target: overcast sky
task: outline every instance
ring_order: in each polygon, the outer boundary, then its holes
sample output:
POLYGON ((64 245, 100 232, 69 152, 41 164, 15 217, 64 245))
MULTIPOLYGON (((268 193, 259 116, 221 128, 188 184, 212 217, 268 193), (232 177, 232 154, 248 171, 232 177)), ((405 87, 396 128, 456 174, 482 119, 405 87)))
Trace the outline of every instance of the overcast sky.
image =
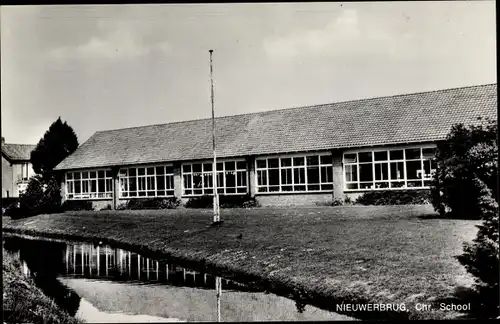
POLYGON ((50 124, 59 116, 73 127, 83 144, 95 131, 211 117, 209 65, 209 49, 214 49, 215 116, 221 116, 348 100, 490 83, 496 83, 496 42, 495 3, 491 1, 451 2, 412 2, 238 4, 182 5, 16 6, 1 6, 1 120, 2 134, 9 143, 37 143, 50 124))

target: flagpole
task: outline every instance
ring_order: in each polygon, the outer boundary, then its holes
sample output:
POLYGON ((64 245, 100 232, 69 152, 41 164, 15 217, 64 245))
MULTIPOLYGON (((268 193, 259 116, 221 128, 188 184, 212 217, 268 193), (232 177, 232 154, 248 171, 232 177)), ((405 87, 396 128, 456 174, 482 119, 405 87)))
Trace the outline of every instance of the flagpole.
POLYGON ((216 149, 215 126, 214 102, 213 76, 213 71, 212 56, 213 50, 209 50, 210 56, 210 68, 211 90, 211 94, 212 116, 212 133, 213 155, 213 165, 212 169, 213 185, 213 214, 214 212, 213 218, 213 222, 215 223, 220 221, 219 204, 218 194, 217 189, 217 183, 216 170, 217 166, 216 159, 216 149))

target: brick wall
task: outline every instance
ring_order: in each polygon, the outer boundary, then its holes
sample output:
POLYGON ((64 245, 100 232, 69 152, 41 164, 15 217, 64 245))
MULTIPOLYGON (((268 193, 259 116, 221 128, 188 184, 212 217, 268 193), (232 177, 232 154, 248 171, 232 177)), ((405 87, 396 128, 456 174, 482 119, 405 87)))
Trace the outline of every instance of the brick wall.
POLYGON ((330 205, 332 202, 332 193, 307 193, 305 194, 285 194, 263 195, 256 195, 257 200, 263 207, 282 206, 307 206, 330 205))

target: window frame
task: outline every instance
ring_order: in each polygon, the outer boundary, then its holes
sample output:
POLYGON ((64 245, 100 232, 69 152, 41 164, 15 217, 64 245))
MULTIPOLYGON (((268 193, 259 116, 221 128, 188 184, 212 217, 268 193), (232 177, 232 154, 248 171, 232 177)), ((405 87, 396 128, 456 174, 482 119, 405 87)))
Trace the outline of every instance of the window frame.
POLYGON ((120 167, 118 171, 118 178, 119 188, 118 193, 119 199, 165 198, 174 197, 175 195, 175 191, 174 168, 173 163, 163 163, 161 164, 156 164, 134 165, 120 167), (163 176, 164 180, 164 189, 158 190, 158 176, 163 176), (131 178, 135 179, 135 190, 131 191, 130 188, 130 180, 131 178), (122 179, 127 179, 127 190, 122 190, 122 179), (148 188, 149 184, 148 179, 153 178, 154 189, 148 188), (164 167, 164 174, 157 174, 157 167, 164 167), (144 189, 140 189, 140 179, 144 179, 144 189), (135 168, 135 176, 130 177, 130 170, 135 168), (148 168, 153 168, 153 174, 148 174, 148 168), (168 167, 172 168, 172 172, 168 174, 166 168, 168 167), (139 175, 139 169, 144 169, 144 174, 139 175), (158 191, 164 191, 166 195, 159 195, 158 191), (126 171, 126 176, 122 176, 122 171, 126 171), (172 188, 167 188, 169 183, 172 183, 172 188), (131 192, 136 192, 135 196, 130 195, 131 192), (148 192, 154 192, 154 195, 149 195, 148 192), (167 194, 167 192, 171 192, 173 194, 167 194), (140 193, 144 193, 144 195, 140 195, 140 193))
MULTIPOLYGON (((424 166, 426 161, 435 161, 435 159, 424 158, 423 149, 432 149, 437 150, 437 145, 434 143, 421 143, 423 144, 383 147, 374 147, 345 150, 342 154, 342 158, 343 190, 346 192, 363 192, 370 191, 393 190, 407 190, 430 189, 430 186, 426 186, 424 182, 431 180, 433 177, 425 177, 425 171, 424 166), (367 152, 372 152, 372 188, 361 188, 361 184, 359 172, 359 153, 364 153, 367 152), (407 162, 420 161, 420 171, 423 176, 419 179, 409 179, 407 171, 407 162), (392 179, 391 167, 393 163, 402 163, 404 176, 400 179, 392 179), (387 165, 387 179, 375 180, 377 179, 375 164, 383 164, 387 165), (357 170, 357 181, 347 181, 346 166, 356 166, 357 170), (406 159, 406 151, 410 149, 420 149, 420 159, 406 159), (387 160, 375 160, 375 152, 387 151, 387 160), (401 159, 391 159, 390 151, 402 151, 403 155, 401 159), (356 154, 356 162, 346 163, 345 155, 356 154), (422 182, 420 186, 408 186, 408 183, 414 183, 418 181, 422 182), (402 187, 393 187, 395 182, 403 183, 402 187), (347 186, 357 184, 357 188, 349 189, 347 186), (376 187, 378 182, 380 185, 387 184, 389 187, 376 187)), ((431 175, 436 169, 430 169, 431 175)))
POLYGON ((64 180, 65 178, 65 200, 106 200, 113 199, 114 185, 112 174, 108 177, 106 174, 108 172, 112 172, 110 168, 96 168, 92 169, 87 169, 69 170, 65 171, 64 180), (104 180, 105 192, 99 192, 99 180, 104 180), (77 180, 79 180, 80 186, 80 193, 76 195, 75 190, 76 186, 74 185, 77 180), (91 182, 96 181, 96 191, 91 191, 92 187, 91 182), (107 188, 107 180, 111 180, 111 189, 107 188), (90 177, 91 172, 95 172, 96 176, 94 179, 90 177), (87 192, 84 192, 84 183, 86 183, 88 188, 87 192), (88 173, 88 178, 83 179, 83 173, 88 173), (104 177, 102 178, 99 177, 99 172, 104 172, 104 177), (79 179, 75 179, 75 173, 80 173, 79 179), (68 179, 68 175, 70 172, 72 175, 72 179, 68 179), (70 187, 69 183, 72 183, 72 193, 69 189, 70 187), (98 197, 101 193, 104 197, 98 197), (72 195, 72 197, 68 196, 72 195))
POLYGON ((324 193, 328 193, 332 192, 334 187, 333 174, 333 157, 332 152, 326 151, 316 151, 312 152, 302 152, 283 154, 278 154, 255 156, 254 163, 255 176, 254 174, 255 191, 255 195, 291 194, 324 193), (318 172, 319 182, 315 183, 308 183, 308 157, 318 157, 318 164, 314 165, 310 167, 318 167, 318 172), (278 191, 270 191, 269 178, 269 170, 278 170, 279 178, 278 185, 274 185, 271 187, 278 187, 278 191), (283 184, 282 177, 282 171, 292 169, 291 176, 292 180, 292 184, 283 184), (322 169, 325 168, 329 169, 332 182, 322 181, 322 169), (298 183, 295 182, 295 170, 303 170, 304 182, 298 183), (259 185, 258 176, 260 171, 265 171, 266 185, 259 185), (268 159, 278 159, 278 168, 269 168, 268 159), (331 164, 325 164, 321 162, 321 156, 330 156, 331 164), (295 166, 294 159, 299 157, 303 158, 304 164, 295 166), (281 160, 291 158, 291 165, 283 166, 281 160), (262 168, 258 166, 258 161, 265 161, 266 167, 262 168), (296 186, 302 187, 306 188, 303 190, 294 190, 296 186), (318 190, 309 189, 310 186, 319 186, 318 190), (323 186, 331 186, 331 189, 321 189, 323 186), (291 187, 291 190, 283 190, 283 187, 291 187), (260 188, 266 188, 266 191, 260 191, 260 188))
MULTIPOLYGON (((225 158, 223 159, 217 159, 215 168, 216 172, 217 189, 218 195, 245 195, 249 193, 249 180, 248 176, 249 172, 249 167, 246 158, 225 158), (226 173, 234 171, 234 178, 235 186, 227 187, 226 184, 226 173), (245 185, 238 185, 238 173, 244 173, 245 185), (234 170, 226 170, 226 162, 234 162, 234 170), (238 162, 245 162, 245 169, 238 169, 238 162), (223 184, 221 185, 219 180, 220 174, 224 175, 222 179, 223 184), (218 163, 222 163, 222 168, 220 171, 217 167, 218 163), (234 187, 234 192, 227 192, 228 188, 233 189, 234 187), (237 192, 240 188, 241 192, 237 192)), ((209 175, 210 179, 213 177, 213 159, 209 160, 201 160, 185 162, 181 163, 181 187, 182 197, 197 197, 206 195, 211 196, 213 195, 214 179, 212 179, 212 186, 205 186, 205 175, 209 175), (201 173, 201 186, 198 188, 194 186, 193 175, 198 173, 201 173), (201 172, 193 172, 193 166, 200 163, 201 167, 201 172), (190 187, 186 187, 185 180, 185 176, 190 176, 190 187), (205 171, 205 164, 210 164, 212 167, 210 171, 205 171), (190 172, 185 172, 183 167, 188 165, 190 166, 190 172), (201 193, 194 193, 195 190, 201 190, 201 193), (186 193, 186 190, 191 191, 191 193, 186 193)))

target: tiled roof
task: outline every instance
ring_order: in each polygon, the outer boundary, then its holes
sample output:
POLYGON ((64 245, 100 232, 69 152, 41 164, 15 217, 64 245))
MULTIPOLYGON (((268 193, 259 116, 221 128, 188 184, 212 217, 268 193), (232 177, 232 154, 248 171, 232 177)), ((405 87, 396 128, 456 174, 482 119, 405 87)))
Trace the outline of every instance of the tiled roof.
MULTIPOLYGON (((420 93, 351 101, 230 116, 216 118, 217 157, 226 157, 328 149, 443 140, 454 123, 471 124, 477 122, 477 117, 487 117, 497 119, 497 84, 490 84, 420 93)), ((212 158, 212 148, 211 119, 187 121, 97 132, 55 168, 57 169, 71 169, 119 165, 202 159, 212 158)))
POLYGON ((30 159, 30 154, 32 150, 36 147, 36 145, 20 144, 2 144, 1 149, 2 153, 11 161, 29 161, 30 159))

